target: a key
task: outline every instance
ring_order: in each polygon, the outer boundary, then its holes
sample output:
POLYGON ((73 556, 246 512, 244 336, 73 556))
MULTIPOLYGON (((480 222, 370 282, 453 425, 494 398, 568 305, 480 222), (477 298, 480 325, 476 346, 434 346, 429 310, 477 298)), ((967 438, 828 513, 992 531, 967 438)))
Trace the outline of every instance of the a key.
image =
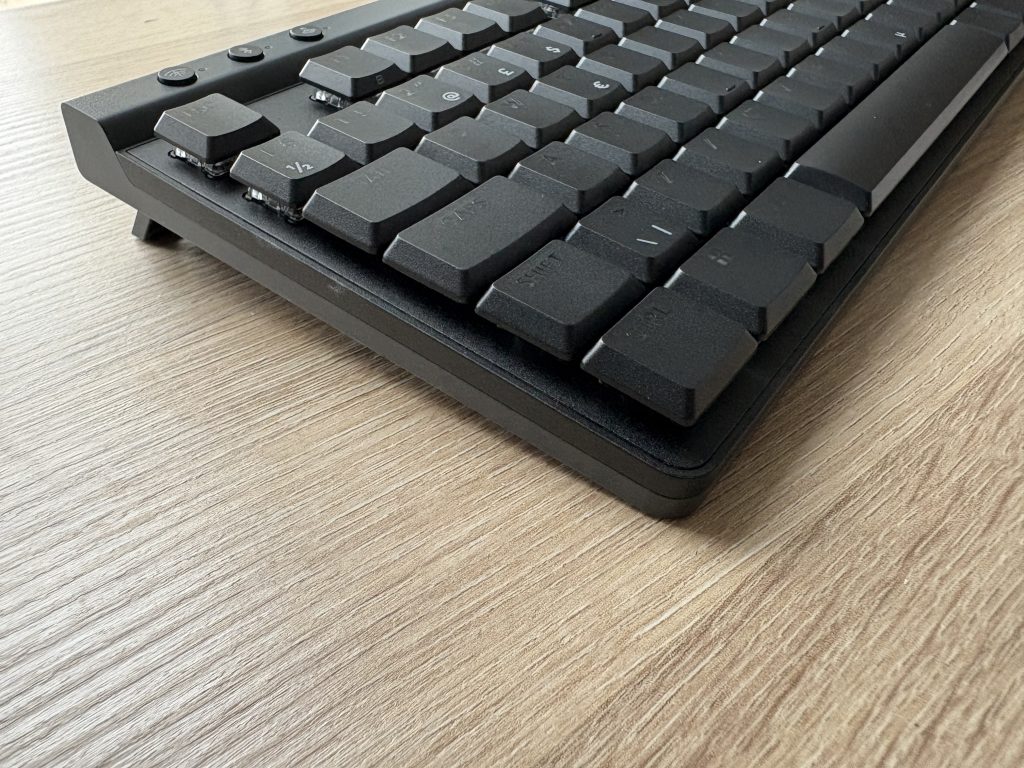
POLYGON ((736 0, 700 0, 690 5, 690 9, 694 12, 707 15, 728 22, 736 33, 759 22, 764 18, 764 14, 758 6, 736 0))
POLYGON ((530 154, 530 149, 518 139, 486 124, 468 117, 463 117, 444 127, 425 136, 416 151, 455 170, 472 183, 479 184, 493 176, 510 172, 519 161, 530 154))
POLYGON ((728 41, 734 33, 734 29, 726 20, 694 12, 690 9, 673 13, 661 19, 656 23, 656 27, 672 33, 693 39, 705 50, 721 43, 728 41))
POLYGON ((615 197, 581 220, 569 235, 567 241, 576 247, 623 267, 639 280, 651 284, 660 282, 698 247, 699 242, 695 235, 663 213, 642 205, 634 200, 615 197))
POLYGON ((682 144, 714 123, 716 118, 706 104, 659 88, 649 87, 622 102, 616 110, 617 114, 660 130, 666 133, 673 142, 682 144))
POLYGON ((703 49, 696 40, 655 27, 648 26, 620 41, 619 45, 624 48, 659 59, 670 70, 675 69, 688 62, 694 61, 703 49))
POLYGON ((328 146, 297 132, 285 132, 276 138, 240 153, 231 169, 231 177, 248 188, 248 196, 254 201, 270 204, 292 219, 299 219, 301 206, 311 197, 316 189, 353 171, 358 167, 354 161, 338 150, 328 146))
POLYGON ((816 55, 808 57, 795 66, 786 77, 791 80, 801 80, 828 90, 840 93, 848 104, 855 104, 874 86, 874 80, 869 69, 855 67, 842 62, 816 55))
POLYGON ((730 43, 726 43, 715 47, 704 54, 697 60, 698 64, 744 80, 752 89, 758 89, 782 74, 782 66, 775 58, 730 43))
POLYGON ((613 113, 603 113, 576 128, 565 142, 569 145, 581 149, 615 164, 627 175, 634 177, 647 171, 657 163, 674 153, 675 145, 664 132, 613 113))
POLYGON ((310 222, 367 253, 378 254, 404 229, 465 194, 471 186, 459 173, 406 148, 400 148, 348 175, 316 190, 304 209, 304 217, 310 222))
POLYGON ((616 35, 621 38, 633 33, 644 27, 654 23, 654 17, 644 10, 612 0, 597 0, 576 11, 576 16, 612 29, 616 35))
POLYGON ((512 34, 526 31, 546 21, 547 17, 540 3, 529 0, 471 0, 463 7, 466 11, 494 21, 504 32, 512 34))
POLYGON ((488 51, 489 56, 525 69, 533 78, 537 79, 552 73, 565 66, 575 65, 580 59, 572 48, 566 43, 557 43, 528 32, 494 44, 488 51))
POLYGON ((421 75, 403 84, 389 89, 381 94, 376 102, 378 106, 406 117, 426 132, 433 131, 463 116, 476 116, 482 105, 471 93, 426 75, 421 75))
POLYGON ((804 37, 759 25, 748 28, 731 40, 734 45, 767 55, 773 56, 785 68, 789 68, 811 53, 811 45, 804 37))
POLYGON ((718 233, 683 264, 667 283, 666 287, 740 324, 756 339, 766 339, 791 312, 815 282, 816 274, 802 257, 761 238, 727 228, 718 233))
POLYGON ((408 26, 404 25, 385 33, 369 37, 364 41, 362 49, 394 63, 404 72, 413 75, 437 68, 441 65, 456 58, 458 53, 447 41, 408 26))
POLYGON ((811 84, 804 81, 784 77, 776 80, 766 86, 753 98, 756 101, 806 119, 820 131, 830 127, 849 109, 841 94, 811 84))
POLYGON ((436 75, 437 80, 455 85, 459 88, 472 94, 482 103, 487 103, 520 89, 529 88, 534 80, 525 69, 502 61, 485 54, 477 53, 442 67, 436 75))
POLYGON ((851 201, 867 215, 877 209, 1007 55, 1006 43, 992 34, 958 23, 943 28, 869 95, 834 128, 800 158, 788 174, 792 178, 851 201))
POLYGON ((501 177, 494 177, 477 188, 401 232, 383 258, 386 264, 456 302, 467 303, 476 299, 496 279, 531 255, 551 239, 561 236, 572 224, 572 215, 555 200, 501 177))
POLYGON ((494 282, 477 307, 479 315, 561 360, 571 361, 579 358, 601 334, 642 298, 647 289, 624 269, 560 241, 555 241, 548 244, 506 275, 494 282))
POLYGON ((617 81, 592 74, 576 67, 564 67, 556 72, 534 83, 530 92, 573 108, 583 118, 588 119, 601 112, 612 109, 627 96, 627 92, 617 81))
POLYGON ((718 125, 719 129, 748 140, 770 147, 786 162, 790 162, 798 155, 808 148, 818 137, 818 132, 813 125, 804 118, 776 109, 758 101, 750 100, 741 105, 728 114, 718 125))
POLYGON ((319 118, 309 133, 310 137, 342 151, 351 158, 362 165, 372 162, 400 147, 414 148, 425 132, 407 118, 367 102, 359 102, 329 116, 319 118))
POLYGON ((743 198, 734 185, 670 160, 665 160, 635 181, 626 194, 626 198, 657 211, 675 223, 680 223, 699 235, 707 235, 729 222, 743 205, 743 198))
POLYGON ((300 79, 316 88, 315 100, 338 106, 341 102, 339 98, 359 99, 397 84, 405 78, 405 74, 393 61, 355 47, 348 46, 327 54, 307 60, 300 74, 300 79))
POLYGON ((451 8, 421 19, 416 23, 416 29, 447 41, 456 50, 462 52, 474 51, 502 39, 505 35, 497 23, 490 19, 456 8, 451 8))
POLYGON ((763 26, 785 33, 799 36, 805 39, 811 47, 815 49, 819 47, 837 34, 836 27, 826 20, 793 12, 787 9, 772 14, 765 20, 763 26))
POLYGON ((559 201, 574 214, 581 215, 587 213, 624 189, 629 181, 628 177, 614 164, 561 142, 553 142, 519 163, 510 176, 512 180, 534 189, 559 201))
POLYGON ((716 114, 721 115, 728 112, 753 95, 753 91, 746 81, 731 75, 697 64, 688 64, 668 74, 658 86, 663 89, 704 103, 716 114))
POLYGON ((211 94, 189 104, 164 111, 156 125, 153 134, 169 143, 177 150, 176 156, 200 166, 211 176, 220 176, 227 172, 227 163, 244 150, 274 138, 279 132, 276 126, 265 116, 221 94, 211 94))
POLYGON ((574 127, 582 123, 582 119, 574 109, 526 91, 520 90, 486 105, 476 119, 519 139, 530 148, 536 150, 549 143, 566 138, 574 127))
POLYGON ((617 38, 614 32, 608 27, 574 16, 561 16, 537 27, 534 32, 538 37, 552 42, 557 45, 567 45, 574 50, 578 56, 582 57, 605 45, 617 43, 617 38))
POLYGON ((847 37, 836 37, 820 49, 819 57, 856 67, 868 73, 874 82, 879 82, 888 76, 895 69, 897 62, 897 56, 890 50, 852 40, 847 37))
POLYGON ((483 317, 558 358, 567 361, 578 359, 594 342, 596 338, 643 296, 646 289, 623 269, 560 241, 553 241, 511 272, 495 282, 478 305, 477 312, 483 317))
POLYGON ((581 60, 578 68, 604 79, 611 79, 619 83, 630 93, 634 93, 643 88, 657 83, 669 71, 659 59, 619 46, 606 46, 581 60))
POLYGON ((688 5, 687 0, 614 0, 618 3, 634 7, 647 12, 655 19, 660 19, 674 12, 685 9, 688 5))
POLYGON ((677 162, 734 184, 743 195, 753 195, 767 186, 772 180, 783 172, 783 165, 780 157, 772 149, 741 138, 717 128, 707 130, 684 145, 675 158, 677 162))
POLYGON ((682 426, 691 426, 712 404, 754 354, 758 343, 739 323, 714 312, 676 292, 663 288, 655 288, 602 338, 584 359, 582 368, 601 381, 682 426))
POLYGON ((844 250, 863 225, 863 218, 857 208, 850 202, 789 179, 778 179, 744 209, 734 226, 741 230, 771 241, 802 257, 818 272, 824 272, 844 250))
POLYGON ((813 17, 822 18, 835 26, 840 31, 848 27, 858 20, 862 14, 857 3, 846 0, 794 0, 790 7, 794 12, 813 17))

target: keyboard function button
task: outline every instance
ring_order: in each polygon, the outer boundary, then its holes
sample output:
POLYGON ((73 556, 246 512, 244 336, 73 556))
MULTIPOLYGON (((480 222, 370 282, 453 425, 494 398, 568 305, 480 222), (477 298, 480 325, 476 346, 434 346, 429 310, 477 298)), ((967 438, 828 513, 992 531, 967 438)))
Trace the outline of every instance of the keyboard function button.
POLYGON ((230 48, 227 52, 227 57, 234 61, 244 63, 252 63, 260 61, 264 58, 264 48, 254 45, 242 45, 230 48))
POLYGON ((180 66, 165 69, 158 72, 157 79, 161 84, 174 87, 180 87, 190 85, 196 82, 198 78, 195 70, 189 67, 180 66))
POLYGON ((322 28, 311 26, 300 26, 291 29, 289 32, 291 38, 301 42, 314 42, 322 39, 324 35, 322 28))

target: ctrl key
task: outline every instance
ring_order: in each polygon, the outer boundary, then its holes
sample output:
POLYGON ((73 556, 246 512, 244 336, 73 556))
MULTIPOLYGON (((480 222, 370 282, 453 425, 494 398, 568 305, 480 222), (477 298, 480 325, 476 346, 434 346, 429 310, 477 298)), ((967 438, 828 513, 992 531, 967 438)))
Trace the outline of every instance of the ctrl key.
POLYGON ((692 426, 712 404, 754 354, 758 345, 752 336, 738 323, 714 312, 675 292, 657 287, 604 336, 584 359, 583 368, 601 381, 682 426, 692 426))

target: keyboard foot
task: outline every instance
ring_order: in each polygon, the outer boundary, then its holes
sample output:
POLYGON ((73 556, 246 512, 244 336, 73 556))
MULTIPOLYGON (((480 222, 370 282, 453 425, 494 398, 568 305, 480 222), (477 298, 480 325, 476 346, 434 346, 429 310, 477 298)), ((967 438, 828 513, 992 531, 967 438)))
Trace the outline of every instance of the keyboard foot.
POLYGON ((166 240, 177 239, 180 237, 157 222, 138 211, 132 229, 132 234, 139 239, 145 242, 160 240, 166 240))

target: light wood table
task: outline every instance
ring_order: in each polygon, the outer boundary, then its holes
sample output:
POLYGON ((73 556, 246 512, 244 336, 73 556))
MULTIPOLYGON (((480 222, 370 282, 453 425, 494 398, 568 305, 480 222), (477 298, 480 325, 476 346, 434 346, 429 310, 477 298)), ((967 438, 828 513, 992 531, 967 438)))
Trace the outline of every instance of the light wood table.
POLYGON ((131 210, 79 179, 57 111, 64 99, 339 10, 339 2, 67 0, 0 12, 0 350, 0 764, 13 766, 98 765, 309 765, 1020 766, 1024 761, 1024 91, 1018 86, 831 329, 698 516, 674 524, 650 520, 187 244, 157 247, 130 238, 131 210))

